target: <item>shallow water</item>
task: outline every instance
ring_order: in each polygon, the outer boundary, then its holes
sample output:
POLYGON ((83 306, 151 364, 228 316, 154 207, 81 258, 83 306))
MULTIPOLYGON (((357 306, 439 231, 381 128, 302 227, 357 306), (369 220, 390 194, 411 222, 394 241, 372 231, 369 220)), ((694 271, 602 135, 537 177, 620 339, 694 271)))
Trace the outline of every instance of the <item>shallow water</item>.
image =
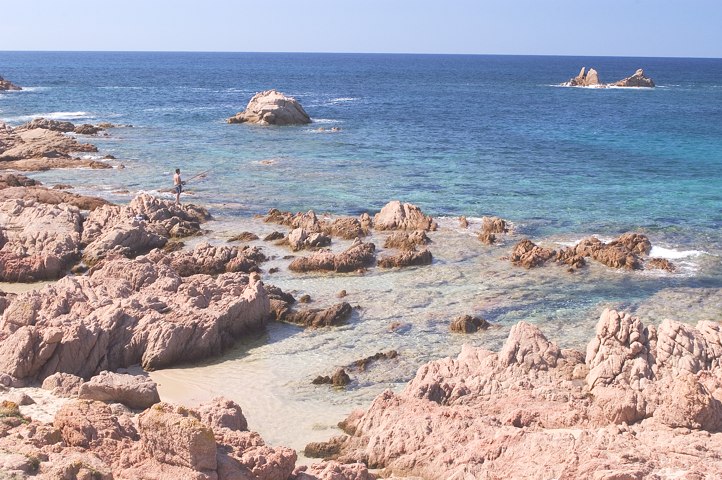
MULTIPOLYGON (((252 243, 276 258, 263 265, 264 270, 279 266, 280 272, 264 276, 264 280, 296 295, 309 294, 313 300, 309 307, 324 308, 336 302, 339 290, 347 290, 343 300, 358 308, 345 326, 306 330, 290 325, 272 323, 266 332, 243 342, 222 357, 199 365, 152 372, 151 376, 158 382, 162 397, 192 405, 222 394, 241 403, 252 428, 257 428, 268 442, 287 445, 300 450, 310 441, 321 441, 340 432, 334 426, 355 408, 367 407, 371 400, 386 388, 401 389, 425 361, 458 354, 464 342, 496 350, 501 346, 511 326, 521 320, 539 324, 548 337, 563 347, 584 350, 603 308, 622 308, 636 312, 647 323, 659 323, 663 317, 677 318, 690 323, 720 315, 719 299, 679 304, 679 300, 694 292, 700 269, 705 271, 716 259, 708 254, 693 255, 688 273, 620 272, 595 264, 573 274, 555 265, 533 271, 513 266, 504 257, 522 236, 520 232, 507 236, 501 245, 485 246, 475 237, 481 222, 473 218, 468 229, 459 228, 457 219, 441 218, 439 231, 429 233, 434 260, 432 266, 404 269, 371 269, 363 274, 297 274, 287 271, 289 249, 258 240, 252 243), (480 315, 492 323, 491 329, 471 335, 451 334, 448 327, 452 319, 463 314, 480 315), (346 390, 310 384, 317 375, 330 375, 338 367, 345 367, 354 381, 346 390), (351 365, 357 360, 394 349, 400 353, 396 359, 378 361, 361 373, 351 365), (407 325, 392 333, 390 326, 396 321, 407 325)), ((208 240, 219 245, 240 231, 252 231, 261 237, 280 227, 254 219, 211 222, 208 240)), ((382 247, 385 234, 377 233, 368 239, 377 245, 379 257, 388 253, 382 247)), ((343 250, 350 242, 336 242, 332 249, 343 250)), ((573 239, 548 239, 550 246, 573 239)))

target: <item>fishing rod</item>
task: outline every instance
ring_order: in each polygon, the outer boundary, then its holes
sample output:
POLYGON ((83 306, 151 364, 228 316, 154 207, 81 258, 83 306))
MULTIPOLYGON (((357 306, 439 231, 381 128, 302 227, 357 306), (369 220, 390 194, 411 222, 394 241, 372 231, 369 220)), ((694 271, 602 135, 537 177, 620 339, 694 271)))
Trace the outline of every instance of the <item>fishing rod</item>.
POLYGON ((184 183, 192 180, 206 174, 212 170, 212 168, 210 168, 191 177, 187 180, 184 183))

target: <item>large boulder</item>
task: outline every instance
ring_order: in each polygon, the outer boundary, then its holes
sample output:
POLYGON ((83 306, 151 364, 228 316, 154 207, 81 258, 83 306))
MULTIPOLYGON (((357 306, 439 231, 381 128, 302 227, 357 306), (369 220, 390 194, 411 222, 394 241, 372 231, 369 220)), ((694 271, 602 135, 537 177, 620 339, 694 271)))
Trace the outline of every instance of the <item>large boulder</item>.
POLYGON ((62 204, 57 205, 38 204, 31 200, 8 200, 0 204, 0 281, 21 282, 28 282, 60 278, 79 257, 81 234, 82 217, 78 208, 62 204))
POLYGON ((399 201, 391 201, 384 206, 379 213, 374 216, 373 225, 376 230, 422 230, 427 231, 432 230, 436 230, 437 226, 436 222, 429 216, 424 215, 418 206, 408 203, 403 203, 399 201))
POLYGON ((147 258, 135 259, 116 258, 103 261, 86 276, 65 278, 41 290, 22 294, 5 309, 0 324, 0 371, 21 379, 32 378, 42 379, 56 372, 65 372, 88 378, 101 372, 139 364, 146 369, 156 369, 220 354, 245 333, 263 327, 270 312, 269 300, 259 278, 232 272, 216 276, 196 275, 184 278, 163 262, 156 263, 147 258))
POLYGON ((116 373, 104 371, 79 386, 78 398, 82 399, 121 403, 133 409, 145 409, 160 401, 156 383, 146 376, 116 373))
POLYGON ((311 119, 300 104, 294 98, 286 96, 275 90, 268 90, 255 94, 248 104, 245 110, 228 119, 228 123, 253 123, 263 125, 289 125, 306 124, 311 123, 311 119))

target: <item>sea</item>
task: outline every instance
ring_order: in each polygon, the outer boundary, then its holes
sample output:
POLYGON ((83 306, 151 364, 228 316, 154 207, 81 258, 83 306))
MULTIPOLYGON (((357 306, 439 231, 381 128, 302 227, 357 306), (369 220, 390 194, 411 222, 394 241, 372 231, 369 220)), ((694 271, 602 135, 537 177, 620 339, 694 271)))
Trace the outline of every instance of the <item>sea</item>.
MULTIPOLYGON (((341 289, 355 309, 351 319, 343 326, 308 330, 278 322, 242 341, 220 358, 151 373, 164 399, 192 405, 221 394, 240 403, 251 427, 268 442, 297 448, 341 433, 335 425, 355 408, 365 408, 383 389, 401 390, 424 362, 458 354, 463 344, 498 350, 512 325, 520 321, 532 322, 561 347, 584 350, 604 307, 627 311, 652 326, 669 319, 693 324, 701 320, 722 321, 722 59, 537 56, 244 53, 0 52, 0 75, 25 88, 22 92, 0 92, 0 120, 14 127, 37 117, 84 123, 110 122, 118 126, 97 137, 83 137, 100 148, 94 159, 113 154, 108 170, 55 170, 28 174, 48 185, 71 184, 74 191, 125 203, 141 191, 171 199, 172 171, 179 167, 189 184, 182 200, 206 206, 214 217, 205 236, 187 241, 188 249, 201 242, 223 245, 235 234, 249 230, 260 236, 283 228, 258 218, 272 208, 295 212, 313 210, 323 218, 375 212, 392 199, 413 203, 437 220, 440 229, 430 234, 433 265, 398 270, 373 268, 362 274, 299 274, 288 271, 288 248, 253 240, 271 258, 264 266, 263 280, 312 301, 305 308, 324 308, 338 302, 341 289), (670 259, 678 270, 617 271, 594 263, 573 274, 556 265, 530 270, 512 266, 507 256, 522 237, 557 249, 591 235, 607 241, 629 231, 647 234, 653 245, 652 256, 670 259), (242 110, 255 93, 273 88, 299 100, 314 123, 284 128, 225 123, 227 118, 242 110), (559 86, 584 68, 595 67, 604 83, 627 77, 642 67, 657 88, 573 88, 559 86), (491 247, 475 238, 483 216, 496 215, 512 222, 515 231, 491 247), (467 335, 449 333, 449 322, 461 314, 481 316, 491 323, 490 329, 467 335), (331 375, 339 367, 346 368, 353 381, 346 389, 310 383, 317 375, 331 375), (388 350, 397 350, 398 358, 373 362, 363 371, 353 366, 355 361, 388 350), (469 218, 469 228, 460 226, 460 215, 469 218)), ((383 234, 370 237, 384 256, 383 234)), ((350 242, 333 241, 332 250, 342 251, 350 242)))

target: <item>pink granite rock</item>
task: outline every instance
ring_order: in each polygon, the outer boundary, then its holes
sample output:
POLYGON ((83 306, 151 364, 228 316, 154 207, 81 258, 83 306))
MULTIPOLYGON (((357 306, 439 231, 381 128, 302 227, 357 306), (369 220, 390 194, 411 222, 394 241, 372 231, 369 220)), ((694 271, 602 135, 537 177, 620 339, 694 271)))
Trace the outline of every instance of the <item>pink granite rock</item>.
POLYGON ((78 397, 82 399, 93 400, 105 402, 121 403, 132 409, 143 409, 148 408, 160 401, 156 383, 146 376, 123 374, 104 371, 79 386, 78 397))
POLYGON ((236 403, 223 397, 216 397, 209 402, 203 404, 196 408, 201 421, 215 430, 218 429, 228 429, 234 431, 247 431, 248 427, 246 418, 243 414, 240 406, 236 403))
POLYGON ((364 243, 360 241, 356 241, 353 245, 343 252, 337 254, 324 250, 316 252, 310 256, 297 258, 289 264, 289 269, 296 272, 319 271, 350 272, 370 266, 373 262, 375 258, 375 247, 373 243, 364 243))
POLYGON ((21 378, 44 378, 56 372, 72 373, 87 378, 100 372, 140 364, 147 369, 162 368, 181 361, 187 362, 219 354, 245 333, 263 326, 271 310, 262 283, 254 276, 250 277, 240 274, 222 274, 214 278, 203 274, 183 278, 170 267, 142 258, 134 260, 119 258, 105 261, 85 277, 66 277, 42 290, 21 294, 5 311, 0 322, 0 371, 21 378))
POLYGON ((403 250, 413 250, 418 246, 423 246, 429 244, 431 241, 423 230, 418 230, 410 232, 400 231, 394 232, 385 239, 384 248, 395 248, 403 250))
POLYGON ((368 471, 368 468, 363 463, 342 464, 335 461, 326 461, 308 466, 300 467, 295 470, 291 480, 375 480, 377 477, 368 471))
POLYGON ((8 200, 0 204, 0 245, 0 281, 27 282, 58 278, 64 274, 79 256, 82 216, 77 208, 65 205, 52 205, 38 204, 30 200, 8 200))
POLYGON ((330 245, 331 239, 329 236, 319 232, 308 233, 304 228, 296 228, 289 233, 287 239, 289 245, 293 251, 297 251, 308 248, 308 249, 323 247, 330 245))
POLYGON ((111 251, 130 257, 147 252, 154 248, 162 247, 170 237, 180 237, 198 234, 200 230, 200 223, 210 219, 210 215, 204 208, 189 204, 177 205, 169 200, 162 200, 147 194, 141 194, 136 197, 126 206, 109 205, 98 208, 92 211, 83 225, 82 241, 86 246, 83 257, 90 265, 104 258, 111 251))
POLYGON ((431 252, 427 249, 423 249, 419 251, 413 250, 403 251, 395 255, 391 255, 380 257, 377 262, 377 265, 382 268, 400 268, 412 266, 418 266, 431 265, 433 258, 431 252))
POLYGON ((198 244, 192 251, 180 251, 169 253, 165 253, 158 250, 150 252, 147 257, 153 262, 162 263, 169 266, 183 277, 199 274, 214 275, 227 272, 238 272, 251 273, 259 270, 259 264, 266 261, 266 257, 258 247, 213 246, 207 243, 198 244))
POLYGON ((97 152, 97 148, 90 144, 81 144, 74 138, 59 132, 40 128, 23 130, 17 129, 10 134, 0 135, 0 141, 8 144, 12 143, 11 147, 0 151, 0 160, 10 161, 37 158, 69 158, 71 153, 82 152, 97 152), (12 137, 4 141, 3 137, 12 137))
POLYGON ((203 472, 217 470, 216 451, 216 444, 213 430, 208 426, 203 424, 191 411, 165 403, 160 403, 148 409, 138 417, 138 427, 144 450, 160 463, 182 467, 203 472))
POLYGON ((77 398, 80 387, 84 382, 82 378, 72 374, 58 372, 47 377, 43 380, 42 387, 43 389, 52 391, 53 394, 60 397, 77 398))
POLYGON ((298 101, 275 90, 268 90, 255 94, 249 102, 245 110, 228 119, 228 123, 252 123, 262 125, 295 125, 312 123, 310 118, 298 101))
POLYGON ((345 423, 347 436, 337 457, 340 462, 362 461, 375 468, 384 468, 387 474, 412 475, 429 478, 664 478, 670 472, 690 478, 715 478, 722 475, 722 373, 716 361, 719 344, 719 325, 705 323, 697 329, 668 322, 658 337, 655 329, 644 327, 636 318, 613 311, 605 311, 598 322, 596 335, 587 349, 586 364, 582 352, 559 349, 531 324, 515 325, 499 354, 465 345, 457 359, 444 359, 425 364, 401 393, 388 391, 377 397, 365 413, 354 413, 345 423))
POLYGON ((374 216, 373 225, 376 230, 422 230, 427 231, 432 230, 436 230, 437 225, 431 217, 424 215, 419 207, 409 203, 402 203, 399 201, 391 201, 384 206, 379 213, 374 216))

